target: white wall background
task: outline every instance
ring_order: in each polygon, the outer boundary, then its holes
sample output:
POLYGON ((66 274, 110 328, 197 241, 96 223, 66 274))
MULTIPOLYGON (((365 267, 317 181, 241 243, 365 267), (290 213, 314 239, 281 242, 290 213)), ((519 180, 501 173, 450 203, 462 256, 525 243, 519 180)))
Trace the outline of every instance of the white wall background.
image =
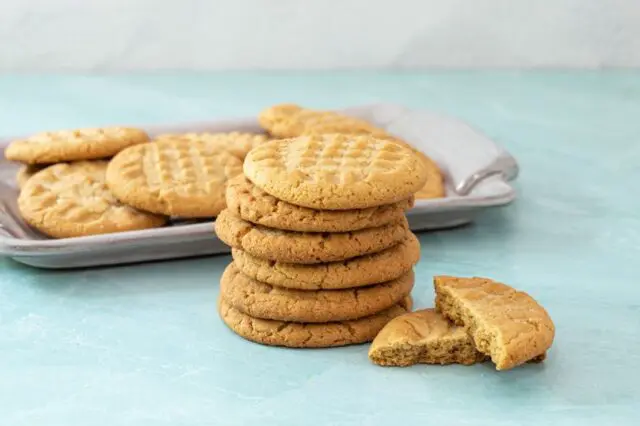
POLYGON ((640 0, 0 0, 0 71, 81 70, 102 71, 162 69, 193 69, 197 70, 374 68, 479 67, 640 67, 640 0))

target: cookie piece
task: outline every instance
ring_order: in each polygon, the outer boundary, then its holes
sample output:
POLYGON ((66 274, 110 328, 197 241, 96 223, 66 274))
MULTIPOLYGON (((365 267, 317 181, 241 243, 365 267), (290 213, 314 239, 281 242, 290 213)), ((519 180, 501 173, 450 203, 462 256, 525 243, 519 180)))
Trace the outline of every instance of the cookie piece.
POLYGON ((65 238, 145 229, 159 227, 166 223, 167 218, 136 210, 122 204, 114 197, 105 184, 105 174, 108 162, 102 161, 87 162, 63 163, 53 165, 39 172, 26 182, 20 193, 18 200, 19 209, 24 219, 32 226, 47 235, 56 238, 65 238))
POLYGON ((271 141, 257 147, 248 154, 244 164, 244 174, 255 185, 277 198, 299 206, 324 210, 344 210, 374 207, 406 200, 425 185, 428 171, 420 158, 411 149, 396 143, 366 136, 323 135, 271 141))
POLYGON ((23 188, 26 183, 34 174, 49 166, 46 165, 31 165, 23 164, 19 169, 16 175, 16 180, 19 189, 23 188))
POLYGON ((167 139, 160 141, 131 147, 121 152, 112 159, 107 170, 107 183, 115 196, 123 202, 137 208, 154 213, 185 218, 204 218, 216 216, 225 206, 225 190, 228 179, 236 176, 242 172, 242 161, 221 147, 219 143, 205 141, 194 143, 184 143, 178 140, 167 139))
POLYGON ((354 135, 369 135, 380 138, 390 139, 394 137, 364 120, 331 111, 322 111, 303 108, 294 104, 283 104, 273 106, 262 111, 258 117, 259 124, 272 135, 278 138, 291 138, 305 135, 318 134, 316 135, 335 133, 354 135))
POLYGON ((284 231, 252 224, 235 216, 227 210, 223 210, 217 218, 215 224, 215 232, 222 241, 233 248, 241 249, 254 256, 263 259, 291 263, 312 264, 344 260, 370 253, 378 252, 397 244, 405 238, 408 231, 408 224, 406 219, 379 227, 344 233, 304 233, 288 231, 284 231))
POLYGON ((469 365, 486 360, 486 356, 476 350, 471 338, 462 327, 455 326, 444 318, 433 309, 424 309, 399 316, 390 321, 380 332, 373 341, 368 354, 371 361, 377 365, 386 366, 408 366, 420 363, 425 364, 460 364, 469 365))
POLYGON ((230 329, 247 340, 266 345, 291 347, 296 348, 316 348, 344 346, 354 344, 359 344, 371 341, 388 321, 411 310, 411 298, 407 297, 400 303, 380 313, 364 318, 342 322, 314 323, 309 324, 254 318, 234 308, 223 298, 218 298, 218 308, 221 318, 230 329))
POLYGON ((223 273, 220 283, 221 296, 235 308, 253 317, 258 318, 297 322, 316 323, 350 320, 369 316, 387 309, 396 304, 409 294, 413 287, 414 279, 412 270, 395 280, 371 286, 353 289, 335 290, 296 290, 279 287, 257 281, 241 273, 232 262, 223 273))
POLYGON ((414 233, 408 232, 404 240, 394 246, 377 253, 357 257, 344 261, 311 265, 276 262, 257 258, 242 250, 232 248, 232 253, 235 265, 246 275, 259 281, 286 288, 305 290, 331 290, 360 287, 380 283, 398 278, 410 271, 420 258, 420 244, 414 233))
POLYGON ((148 135, 142 130, 133 128, 115 127, 102 128, 67 130, 39 133, 23 140, 17 140, 12 142, 5 151, 5 156, 8 160, 17 161, 28 164, 47 164, 72 161, 100 159, 111 157, 127 147, 149 141, 148 135))
POLYGON ((436 308, 447 318, 459 325, 464 326, 473 339, 475 345, 480 352, 490 356, 498 370, 506 370, 543 355, 552 344, 555 332, 554 324, 545 309, 526 293, 518 291, 504 284, 485 278, 461 278, 446 276, 438 276, 433 279, 436 295, 436 308))
POLYGON ((160 135, 155 138, 156 141, 169 140, 177 140, 186 143, 196 143, 203 142, 215 144, 220 144, 220 146, 237 157, 243 160, 251 149, 265 142, 270 139, 265 134, 261 134, 238 132, 230 132, 228 133, 194 133, 172 134, 166 134, 160 135))
POLYGON ((401 220, 405 214, 413 205, 413 197, 400 202, 366 209, 345 210, 341 211, 317 210, 297 206, 275 198, 254 185, 242 175, 229 181, 226 194, 227 208, 235 215, 247 221, 257 224, 278 229, 303 232, 345 232, 380 226, 401 220))

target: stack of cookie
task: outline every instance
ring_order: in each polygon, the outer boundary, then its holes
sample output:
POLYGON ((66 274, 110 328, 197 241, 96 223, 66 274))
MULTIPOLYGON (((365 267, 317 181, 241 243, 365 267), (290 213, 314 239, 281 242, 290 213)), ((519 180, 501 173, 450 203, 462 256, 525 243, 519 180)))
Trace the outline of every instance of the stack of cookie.
POLYGON ((218 237, 232 247, 233 263, 228 266, 221 279, 219 310, 223 321, 235 332, 245 338, 263 344, 293 347, 330 347, 370 341, 389 320, 410 310, 410 294, 414 281, 412 268, 419 258, 419 242, 409 230, 404 213, 413 205, 413 194, 425 185, 427 172, 420 158, 410 149, 399 144, 366 136, 351 136, 332 134, 271 141, 251 150, 244 163, 244 175, 230 180, 227 191, 227 208, 217 218, 215 227, 218 237))
POLYGON ((22 217, 32 226, 50 237, 63 238, 154 228, 167 224, 170 219, 195 218, 208 219, 217 215, 225 206, 225 192, 227 180, 242 173, 242 162, 250 149, 268 140, 265 135, 235 132, 227 133, 195 133, 162 135, 152 141, 142 129, 113 127, 49 132, 38 134, 26 139, 12 142, 5 152, 7 159, 23 163, 17 177, 20 190, 18 204, 22 217))

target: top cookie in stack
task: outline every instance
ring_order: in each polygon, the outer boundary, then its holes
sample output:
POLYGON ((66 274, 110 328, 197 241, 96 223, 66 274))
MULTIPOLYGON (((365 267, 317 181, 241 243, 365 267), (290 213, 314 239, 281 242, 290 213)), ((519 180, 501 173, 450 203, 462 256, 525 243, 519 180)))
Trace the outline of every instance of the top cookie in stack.
POLYGON ((270 107, 261 112, 258 118, 260 125, 274 137, 279 138, 288 138, 309 135, 335 134, 366 135, 379 139, 390 140, 411 148, 422 160, 427 170, 427 179, 425 184, 415 195, 416 199, 428 199, 444 197, 445 193, 443 178, 441 171, 435 162, 422 152, 411 145, 366 121, 355 117, 344 115, 334 111, 325 111, 306 108, 293 104, 283 104, 270 107))
POLYGON ((218 216, 215 229, 219 237, 233 248, 234 261, 223 274, 219 304, 220 314, 230 328, 245 338, 264 344, 298 347, 328 347, 371 341, 386 322, 409 309, 413 277, 412 267, 419 259, 419 242, 409 230, 404 212, 413 205, 413 194, 424 186, 428 174, 423 162, 410 148, 391 141, 376 139, 370 136, 329 134, 305 136, 268 142, 252 150, 244 162, 244 175, 231 180, 227 192, 227 209, 218 216))

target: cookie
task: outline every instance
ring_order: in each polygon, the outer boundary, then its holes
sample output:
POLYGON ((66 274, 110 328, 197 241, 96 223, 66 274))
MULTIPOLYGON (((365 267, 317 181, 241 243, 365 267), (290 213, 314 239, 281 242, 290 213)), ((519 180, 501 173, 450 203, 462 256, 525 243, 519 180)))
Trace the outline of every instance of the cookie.
POLYGON ((56 238, 65 238, 153 228, 166 224, 166 218, 137 210, 121 203, 114 197, 105 184, 105 174, 107 167, 107 161, 92 161, 89 162, 62 163, 50 166, 36 174, 26 182, 20 193, 18 200, 19 209, 26 222, 46 235, 56 238))
POLYGON ((427 179, 425 184, 415 195, 415 199, 426 199, 441 198, 445 196, 444 178, 437 164, 431 159, 419 151, 416 151, 423 161, 427 170, 427 179))
POLYGON ((396 143, 365 136, 323 135, 271 141, 257 147, 248 154, 244 164, 244 174, 255 185, 277 198, 296 205, 321 210, 344 210, 374 207, 406 200, 425 185, 427 177, 427 170, 422 160, 411 149, 396 143))
POLYGON ((220 146, 243 161, 249 151, 255 147, 267 141, 268 137, 264 134, 247 133, 239 132, 230 132, 228 133, 194 133, 172 134, 163 134, 155 138, 156 141, 167 140, 178 140, 187 143, 192 143, 205 142, 215 144, 220 144, 220 146))
POLYGON ((336 133, 354 135, 369 135, 379 138, 392 139, 393 137, 382 130, 363 120, 331 111, 321 111, 304 108, 293 104, 283 104, 270 107, 260 113, 258 119, 261 126, 273 136, 279 138, 293 138, 298 136, 315 134, 319 135, 336 133))
POLYGON ((428 178, 425 186, 416 193, 416 199, 427 199, 444 197, 445 193, 442 174, 436 164, 427 156, 408 143, 365 121, 330 111, 317 111, 290 104, 283 104, 268 108, 259 115, 259 121, 262 127, 273 135, 282 138, 291 138, 306 135, 336 133, 352 135, 369 135, 379 139, 387 139, 403 145, 410 148, 425 161, 428 172, 428 178))
POLYGON ((445 276, 434 277, 436 297, 436 308, 447 318, 459 325, 463 326, 471 336, 477 349, 484 354, 489 355, 499 371, 509 369, 541 356, 549 349, 553 341, 555 332, 554 324, 545 309, 526 293, 518 291, 504 284, 485 278, 461 278, 445 276))
POLYGON ((391 307, 408 295, 413 287, 414 279, 413 270, 395 280, 375 285, 353 289, 335 290, 296 290, 279 287, 257 281, 241 273, 232 262, 223 273, 220 283, 221 296, 235 308, 246 314, 256 318, 298 322, 319 323, 357 319, 375 314, 391 307))
POLYGON ((215 224, 215 232, 222 241, 233 248, 241 249, 254 256, 263 259, 291 263, 312 264, 344 260, 363 255, 378 252, 397 244, 405 238, 408 231, 408 224, 406 219, 376 228, 371 228, 345 233, 303 233, 288 231, 284 231, 252 224, 235 216, 226 209, 217 218, 215 224))
POLYGON ((425 364, 460 364, 469 365, 486 360, 486 356, 476 350, 471 338, 462 327, 455 326, 444 318, 433 309, 424 309, 399 316, 390 321, 380 332, 373 341, 369 350, 369 358, 373 363, 383 366, 408 366, 420 363, 425 364))
POLYGON ((380 313, 367 317, 349 321, 309 324, 254 318, 234 308, 223 298, 218 298, 218 308, 221 318, 230 329, 247 340, 266 345, 291 347, 296 348, 316 348, 344 346, 354 344, 359 344, 371 341, 388 321, 411 310, 411 298, 407 297, 400 303, 380 313))
POLYGON ((278 229, 303 232, 345 232, 380 226, 401 220, 405 214, 413 205, 413 197, 400 202, 366 209, 344 210, 340 211, 330 210, 316 210, 294 205, 278 199, 270 195, 251 183, 248 179, 241 175, 229 181, 226 194, 227 208, 235 215, 247 221, 257 224, 278 229))
POLYGON ((16 175, 16 181, 20 190, 32 176, 39 171, 47 167, 47 165, 31 165, 23 164, 19 169, 16 175))
POLYGON ((142 130, 133 128, 113 127, 104 128, 69 130, 40 133, 25 139, 13 141, 5 151, 5 156, 8 160, 17 161, 28 164, 48 164, 62 162, 99 159, 111 157, 127 147, 149 141, 148 135, 142 130))
POLYGON ((151 143, 134 146, 122 151, 112 159, 107 170, 107 183, 115 196, 123 202, 137 208, 154 213, 185 218, 204 218, 216 216, 225 206, 225 192, 227 180, 242 173, 242 161, 214 142, 184 143, 178 140, 167 139, 151 143))
POLYGON ((377 253, 357 257, 344 261, 311 265, 276 262, 257 258, 242 250, 232 249, 234 263, 244 274, 259 281, 282 287, 304 290, 331 290, 360 287, 380 283, 398 278, 410 271, 420 258, 420 244, 414 233, 408 232, 404 240, 396 245, 377 253))

